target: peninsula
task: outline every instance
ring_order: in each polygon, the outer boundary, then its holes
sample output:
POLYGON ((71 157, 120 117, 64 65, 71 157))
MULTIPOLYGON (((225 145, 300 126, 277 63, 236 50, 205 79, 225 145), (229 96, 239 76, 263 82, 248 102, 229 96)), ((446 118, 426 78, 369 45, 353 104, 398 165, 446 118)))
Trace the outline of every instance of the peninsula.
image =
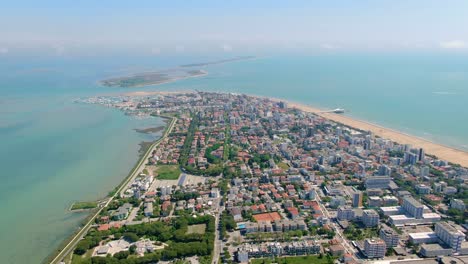
POLYGON ((132 88, 145 86, 158 85, 172 82, 184 79, 203 76, 207 74, 207 72, 202 70, 193 69, 189 70, 181 69, 172 69, 168 70, 142 73, 128 76, 107 79, 100 82, 103 86, 115 87, 132 88))
POLYGON ((101 84, 105 86, 112 87, 133 88, 147 86, 158 85, 173 82, 184 79, 203 76, 208 74, 208 72, 198 68, 207 66, 238 61, 256 58, 253 56, 240 56, 233 58, 207 62, 197 63, 181 65, 175 68, 134 74, 126 76, 111 78, 100 81, 101 84))
MULTIPOLYGON (((91 218, 54 258, 52 263, 155 263, 160 261, 182 263, 272 263, 313 263, 326 264, 338 261, 345 263, 362 263, 374 259, 420 261, 435 261, 441 256, 453 256, 458 259, 468 254, 468 244, 462 231, 466 222, 468 195, 468 168, 455 164, 456 160, 440 159, 437 147, 426 155, 426 145, 401 144, 392 138, 397 132, 342 116, 326 113, 313 108, 280 100, 237 94, 205 92, 139 92, 119 96, 90 98, 84 102, 104 105, 142 116, 164 116, 171 120, 162 137, 149 148, 130 175, 95 212, 91 218)), ((426 141, 411 141, 418 144, 426 141)))

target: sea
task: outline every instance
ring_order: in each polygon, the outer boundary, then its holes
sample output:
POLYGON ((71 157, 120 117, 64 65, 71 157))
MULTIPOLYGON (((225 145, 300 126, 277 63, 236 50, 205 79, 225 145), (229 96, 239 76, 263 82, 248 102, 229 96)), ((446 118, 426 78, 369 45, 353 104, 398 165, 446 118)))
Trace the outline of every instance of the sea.
POLYGON ((91 201, 102 198, 126 177, 138 158, 139 142, 155 140, 160 134, 140 134, 134 129, 162 126, 165 122, 158 118, 138 118, 126 115, 119 110, 97 105, 77 103, 77 99, 100 95, 113 95, 131 91, 182 91, 192 90, 242 93, 280 98, 325 109, 345 108, 347 115, 453 147, 468 151, 468 56, 452 53, 417 54, 400 53, 326 54, 285 54, 263 55, 254 59, 202 66, 208 75, 155 86, 140 88, 112 88, 100 86, 98 81, 106 78, 153 70, 170 69, 182 64, 197 63, 225 59, 235 56, 229 53, 208 55, 147 56, 127 54, 108 56, 30 56, 0 55, 0 263, 40 263, 59 246, 62 241, 75 231, 88 214, 84 212, 69 212, 69 208, 74 201, 91 201))

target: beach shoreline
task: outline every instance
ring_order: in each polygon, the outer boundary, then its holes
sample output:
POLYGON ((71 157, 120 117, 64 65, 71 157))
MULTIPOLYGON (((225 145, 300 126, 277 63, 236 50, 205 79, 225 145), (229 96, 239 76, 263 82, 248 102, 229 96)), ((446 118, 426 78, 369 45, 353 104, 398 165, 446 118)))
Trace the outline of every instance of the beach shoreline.
POLYGON ((432 155, 443 160, 466 167, 468 167, 468 152, 423 138, 379 125, 342 114, 331 113, 315 107, 304 104, 276 98, 269 98, 274 101, 283 101, 287 103, 289 107, 295 108, 305 112, 313 113, 328 120, 330 120, 359 130, 370 131, 375 135, 382 138, 391 140, 399 144, 409 144, 413 147, 423 148, 427 154, 432 155))
MULTIPOLYGON (((438 143, 425 138, 420 137, 380 125, 343 114, 338 114, 327 112, 327 110, 305 104, 292 101, 287 99, 283 99, 274 97, 250 94, 244 94, 248 96, 257 98, 270 100, 276 102, 286 102, 289 108, 295 108, 302 111, 315 114, 328 120, 359 130, 373 132, 376 136, 393 141, 399 144, 410 144, 412 147, 423 148, 427 154, 452 163, 460 165, 464 167, 468 167, 468 152, 464 150, 438 143)), ((165 91, 143 92, 134 91, 136 92, 126 93, 129 96, 143 96, 159 94, 174 94, 196 92, 194 91, 165 91)))

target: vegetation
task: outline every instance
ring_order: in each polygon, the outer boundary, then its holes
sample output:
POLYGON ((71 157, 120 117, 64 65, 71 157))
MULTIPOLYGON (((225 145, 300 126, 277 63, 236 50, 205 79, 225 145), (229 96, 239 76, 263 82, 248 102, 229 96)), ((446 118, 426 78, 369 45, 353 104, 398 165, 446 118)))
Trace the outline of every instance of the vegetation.
POLYGON ((289 165, 283 162, 279 162, 281 163, 278 163, 278 167, 284 170, 285 170, 289 169, 289 165))
POLYGON ((447 215, 451 216, 453 221, 458 224, 464 224, 466 220, 467 218, 468 220, 468 211, 463 212, 459 210, 452 208, 447 211, 447 215))
POLYGON ((354 224, 350 224, 344 231, 343 233, 347 239, 352 240, 362 240, 366 238, 378 237, 378 232, 377 228, 359 228, 354 224))
POLYGON ((77 210, 92 209, 97 207, 98 203, 99 202, 76 202, 71 206, 70 210, 77 210))
POLYGON ((188 227, 187 234, 204 234, 206 229, 206 225, 204 224, 199 224, 195 225, 189 225, 188 227))
POLYGON ((228 212, 223 212, 223 215, 222 213, 220 221, 221 229, 221 239, 225 238, 227 234, 227 230, 228 231, 232 232, 236 227, 236 223, 232 215, 227 213, 228 212))
POLYGON ((206 215, 197 217, 187 216, 183 216, 172 220, 172 223, 157 222, 145 223, 137 225, 125 226, 121 228, 104 231, 91 230, 84 239, 80 241, 75 249, 74 254, 78 255, 78 263, 153 263, 162 260, 170 260, 190 256, 210 256, 214 246, 215 228, 215 220, 213 216, 206 215), (105 257, 81 258, 87 251, 97 246, 103 240, 110 239, 112 234, 116 237, 122 237, 130 242, 134 242, 144 237, 156 241, 166 242, 169 246, 163 250, 147 254, 143 257, 136 258, 131 256, 135 252, 135 248, 129 250, 128 255, 124 253, 111 257, 112 256, 105 257), (188 232, 189 228, 194 226, 200 231, 204 229, 203 235, 199 232, 188 232))
POLYGON ((212 152, 218 150, 222 145, 218 143, 216 144, 214 144, 214 145, 207 148, 206 149, 205 157, 206 157, 208 162, 213 164, 217 164, 221 162, 221 158, 213 155, 212 152))
POLYGON ((160 180, 177 180, 179 177, 181 173, 181 172, 178 166, 176 165, 158 165, 155 171, 158 175, 157 178, 160 180))

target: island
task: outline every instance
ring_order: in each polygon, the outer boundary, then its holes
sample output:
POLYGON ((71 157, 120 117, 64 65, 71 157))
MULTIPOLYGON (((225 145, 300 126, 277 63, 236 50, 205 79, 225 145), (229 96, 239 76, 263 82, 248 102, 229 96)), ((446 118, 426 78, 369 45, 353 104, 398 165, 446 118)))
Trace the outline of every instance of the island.
POLYGON ((181 65, 175 68, 156 71, 151 71, 124 76, 105 79, 99 82, 102 86, 112 87, 133 88, 147 86, 158 85, 173 82, 184 79, 204 76, 208 74, 208 72, 204 70, 194 67, 201 67, 238 61, 256 58, 253 56, 240 56, 238 57, 208 62, 197 63, 181 65))
POLYGON ((146 86, 154 85, 158 85, 184 79, 203 76, 207 74, 207 72, 202 70, 193 69, 189 70, 177 69, 168 70, 142 73, 128 76, 107 79, 100 82, 102 85, 110 87, 117 87, 130 88, 146 86))
MULTIPOLYGON (((362 263, 369 260, 384 259, 390 263, 407 260, 413 263, 436 263, 443 255, 457 261, 468 253, 468 246, 463 231, 466 226, 468 194, 466 164, 443 154, 456 150, 432 143, 438 148, 431 148, 427 141, 413 141, 419 145, 405 143, 405 137, 416 140, 409 135, 399 138, 402 142, 380 136, 397 132, 353 119, 291 102, 242 94, 188 91, 167 93, 157 92, 142 92, 110 97, 89 98, 81 102, 104 105, 142 116, 161 116, 169 120, 162 136, 149 147, 130 174, 93 213, 80 230, 70 238, 51 260, 52 263, 147 263, 279 263, 362 263)), ((458 151, 465 158, 468 153, 458 151)))

